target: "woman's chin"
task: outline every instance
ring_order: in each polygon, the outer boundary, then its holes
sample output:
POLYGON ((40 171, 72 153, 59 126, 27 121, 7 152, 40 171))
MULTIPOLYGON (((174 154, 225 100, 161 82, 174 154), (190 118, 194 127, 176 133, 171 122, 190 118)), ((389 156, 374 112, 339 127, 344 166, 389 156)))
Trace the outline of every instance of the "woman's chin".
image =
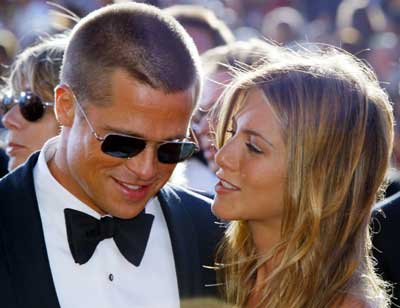
POLYGON ((218 202, 215 202, 215 199, 211 207, 211 209, 212 213, 217 217, 222 220, 228 221, 238 219, 232 216, 235 216, 233 215, 232 214, 232 209, 230 206, 229 209, 218 202))

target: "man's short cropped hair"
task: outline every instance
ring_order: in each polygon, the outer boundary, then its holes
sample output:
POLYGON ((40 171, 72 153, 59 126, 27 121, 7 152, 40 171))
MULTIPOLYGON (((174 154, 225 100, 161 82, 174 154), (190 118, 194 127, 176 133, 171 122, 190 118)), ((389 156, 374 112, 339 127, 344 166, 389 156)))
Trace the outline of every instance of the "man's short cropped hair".
POLYGON ((83 101, 88 100, 95 104, 108 104, 110 93, 110 76, 117 69, 124 69, 135 79, 167 94, 194 88, 194 104, 197 100, 201 86, 199 55, 193 41, 180 24, 167 14, 155 7, 146 4, 129 2, 111 5, 102 8, 93 12, 85 17, 74 27, 66 50, 61 73, 61 83, 66 83, 73 89, 79 100, 83 101))
POLYGON ((212 39, 213 43, 213 47, 215 47, 227 44, 234 42, 234 35, 228 27, 222 20, 218 19, 214 13, 210 10, 206 8, 196 5, 175 5, 165 9, 166 13, 167 12, 180 22, 184 27, 192 27, 201 29, 208 33, 212 39))

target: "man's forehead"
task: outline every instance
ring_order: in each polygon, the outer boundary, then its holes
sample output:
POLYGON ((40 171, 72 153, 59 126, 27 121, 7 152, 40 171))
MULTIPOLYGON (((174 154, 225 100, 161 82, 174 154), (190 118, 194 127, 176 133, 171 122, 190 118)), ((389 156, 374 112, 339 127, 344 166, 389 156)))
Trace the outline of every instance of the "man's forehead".
POLYGON ((115 69, 112 73, 110 82, 111 88, 111 95, 115 97, 124 98, 128 102, 133 96, 138 104, 148 105, 147 106, 155 105, 159 106, 164 99, 173 96, 179 98, 178 102, 194 106, 195 87, 193 86, 188 89, 184 90, 171 92, 161 88, 155 88, 148 84, 132 76, 126 71, 122 69, 115 69))

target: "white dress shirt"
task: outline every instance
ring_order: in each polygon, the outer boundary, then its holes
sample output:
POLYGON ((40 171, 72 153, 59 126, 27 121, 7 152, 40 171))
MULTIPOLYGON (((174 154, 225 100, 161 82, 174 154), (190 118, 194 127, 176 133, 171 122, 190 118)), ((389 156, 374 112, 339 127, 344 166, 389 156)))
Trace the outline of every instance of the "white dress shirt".
POLYGON ((179 294, 174 260, 170 237, 163 213, 157 198, 150 199, 145 208, 145 212, 155 216, 145 253, 140 266, 136 267, 127 261, 119 251, 112 238, 106 239, 99 243, 93 255, 88 262, 82 265, 75 263, 70 251, 68 243, 63 209, 70 208, 83 212, 100 220, 100 215, 79 200, 62 186, 52 175, 48 169, 47 162, 54 156, 58 137, 55 137, 47 142, 39 156, 38 162, 34 169, 34 182, 49 260, 51 270, 59 302, 62 308, 116 308, 149 307, 179 307, 179 294))

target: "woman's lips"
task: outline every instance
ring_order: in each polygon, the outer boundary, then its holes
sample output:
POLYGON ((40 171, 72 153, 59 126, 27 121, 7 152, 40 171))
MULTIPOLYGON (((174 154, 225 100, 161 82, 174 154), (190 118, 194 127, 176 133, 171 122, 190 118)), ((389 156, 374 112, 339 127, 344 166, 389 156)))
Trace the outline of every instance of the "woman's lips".
POLYGON ((229 182, 220 178, 219 177, 220 181, 216 184, 215 189, 215 190, 217 194, 235 192, 240 191, 240 188, 229 182))

